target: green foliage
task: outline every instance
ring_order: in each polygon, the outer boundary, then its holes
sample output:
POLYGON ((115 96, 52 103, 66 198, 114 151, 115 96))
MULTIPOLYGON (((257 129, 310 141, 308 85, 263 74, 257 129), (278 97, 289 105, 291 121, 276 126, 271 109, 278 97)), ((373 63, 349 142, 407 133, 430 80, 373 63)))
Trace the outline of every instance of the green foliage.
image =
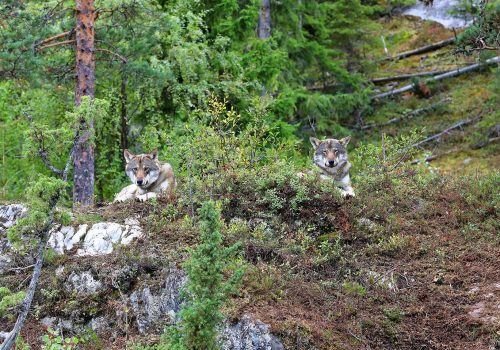
POLYGON ((185 288, 185 301, 179 313, 179 322, 167 330, 163 345, 158 349, 217 349, 216 335, 218 326, 224 317, 220 310, 228 301, 228 297, 237 291, 244 270, 243 266, 235 258, 239 246, 223 247, 223 238, 220 232, 221 223, 220 210, 214 202, 206 202, 199 211, 200 219, 200 243, 196 249, 190 251, 190 258, 183 264, 189 278, 185 288))
POLYGON ((9 309, 18 305, 24 300, 26 294, 23 290, 16 293, 12 293, 8 288, 4 287, 0 287, 0 317, 9 316, 9 309))
POLYGON ((69 337, 64 338, 60 335, 58 331, 54 330, 49 327, 48 330, 48 334, 42 336, 42 340, 43 344, 42 346, 42 350, 72 350, 76 348, 80 341, 77 337, 73 337, 69 338, 69 337))

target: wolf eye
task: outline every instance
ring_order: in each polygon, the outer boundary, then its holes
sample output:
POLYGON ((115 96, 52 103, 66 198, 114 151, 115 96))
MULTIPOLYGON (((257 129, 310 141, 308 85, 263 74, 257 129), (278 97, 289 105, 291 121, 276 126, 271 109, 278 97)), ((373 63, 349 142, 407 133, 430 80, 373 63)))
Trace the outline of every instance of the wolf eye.
POLYGON ((334 152, 337 156, 338 153, 338 150, 336 148, 334 152))
POLYGON ((138 168, 136 167, 132 169, 134 172, 137 172, 138 168))
POLYGON ((144 171, 147 173, 148 173, 150 169, 147 167, 143 169, 145 170, 144 171))

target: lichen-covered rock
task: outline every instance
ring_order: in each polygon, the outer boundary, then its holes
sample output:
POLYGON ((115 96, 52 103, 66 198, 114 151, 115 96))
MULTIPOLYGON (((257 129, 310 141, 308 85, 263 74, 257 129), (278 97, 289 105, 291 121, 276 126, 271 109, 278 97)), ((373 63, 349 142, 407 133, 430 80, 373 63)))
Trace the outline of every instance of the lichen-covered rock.
POLYGON ((269 326, 258 320, 254 321, 248 315, 244 315, 239 322, 231 325, 226 323, 219 338, 222 350, 284 350, 284 347, 278 339, 270 333, 269 326))
POLYGON ((65 288, 70 292, 75 292, 80 295, 90 295, 98 292, 103 289, 103 284, 98 280, 96 280, 90 271, 85 271, 80 273, 72 272, 68 278, 65 284, 65 288))
POLYGON ((130 296, 131 307, 136 319, 137 325, 139 332, 143 334, 148 332, 157 326, 161 330, 164 326, 166 321, 174 322, 175 314, 179 311, 181 302, 180 292, 181 288, 186 284, 187 278, 183 270, 173 268, 168 270, 164 284, 159 293, 152 293, 149 287, 144 288, 141 290, 133 292, 130 296))
POLYGON ((27 208, 20 204, 12 204, 8 205, 4 205, 0 206, 0 233, 4 232, 7 229, 15 224, 19 218, 20 218, 27 212, 27 208))
POLYGON ((110 254, 114 249, 115 244, 129 245, 134 239, 142 236, 143 232, 137 220, 126 220, 125 225, 111 222, 103 222, 94 224, 89 230, 87 224, 79 225, 76 229, 70 226, 63 226, 57 227, 51 231, 50 237, 48 243, 58 254, 63 254, 71 250, 77 245, 81 245, 76 254, 79 256, 92 256, 110 254))

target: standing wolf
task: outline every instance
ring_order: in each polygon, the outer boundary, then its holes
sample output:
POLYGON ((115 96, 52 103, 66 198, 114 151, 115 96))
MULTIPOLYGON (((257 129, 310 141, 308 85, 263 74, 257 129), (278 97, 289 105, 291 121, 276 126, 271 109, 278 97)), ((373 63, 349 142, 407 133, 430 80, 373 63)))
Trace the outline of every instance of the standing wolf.
POLYGON ((153 198, 162 193, 170 194, 176 186, 176 182, 171 165, 167 163, 161 164, 158 160, 158 152, 155 148, 150 154, 141 154, 135 155, 124 149, 124 155, 126 162, 126 172, 133 184, 122 189, 115 197, 114 202, 122 202, 132 198, 143 201, 153 198))
POLYGON ((350 136, 339 140, 335 139, 318 140, 317 138, 311 137, 310 141, 315 151, 314 158, 314 163, 320 168, 321 172, 320 177, 325 180, 333 181, 341 190, 342 196, 355 196, 353 188, 351 186, 349 171, 351 164, 348 160, 348 157, 346 147, 350 140, 350 136))

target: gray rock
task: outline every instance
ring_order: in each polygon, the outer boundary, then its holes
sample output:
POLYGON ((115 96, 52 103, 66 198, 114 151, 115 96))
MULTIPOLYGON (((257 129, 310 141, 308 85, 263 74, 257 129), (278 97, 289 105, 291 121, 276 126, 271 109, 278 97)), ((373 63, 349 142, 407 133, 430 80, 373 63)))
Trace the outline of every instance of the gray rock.
POLYGON ((71 292, 75 292, 80 295, 90 295, 98 292, 104 289, 104 288, 101 282, 93 277, 90 271, 86 271, 81 273, 72 272, 68 278, 65 285, 66 290, 71 292))
POLYGON ((187 278, 183 270, 173 268, 168 270, 164 286, 158 294, 152 293, 149 287, 144 288, 141 290, 133 292, 130 296, 130 303, 136 319, 138 329, 141 334, 145 334, 153 327, 157 326, 164 327, 164 323, 158 321, 164 321, 168 319, 171 323, 174 321, 176 313, 179 311, 181 302, 180 292, 181 288, 186 284, 187 278))
POLYGON ((270 333, 269 326, 258 320, 254 321, 248 315, 244 315, 238 323, 230 325, 226 323, 219 338, 222 350, 284 350, 284 348, 280 341, 270 333))
POLYGON ((18 219, 25 215, 27 208, 20 204, 12 204, 8 205, 4 205, 0 206, 0 233, 4 232, 8 228, 12 226, 16 223, 18 219))

